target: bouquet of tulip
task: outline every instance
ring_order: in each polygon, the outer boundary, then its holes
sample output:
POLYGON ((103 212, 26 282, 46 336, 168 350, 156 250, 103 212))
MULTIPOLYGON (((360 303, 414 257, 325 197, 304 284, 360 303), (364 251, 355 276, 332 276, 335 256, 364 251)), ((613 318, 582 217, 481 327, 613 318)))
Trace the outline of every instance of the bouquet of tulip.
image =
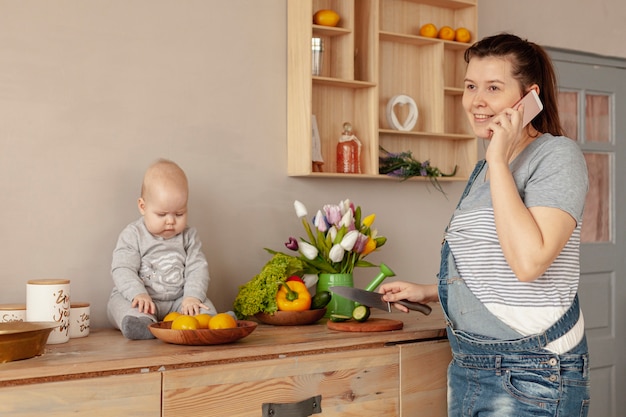
MULTIPOLYGON (((377 230, 371 227, 375 219, 375 213, 361 219, 361 207, 355 205, 347 199, 336 205, 324 205, 322 209, 318 210, 311 223, 306 218, 308 214, 306 207, 299 201, 294 201, 294 207, 297 215, 301 220, 307 235, 307 239, 290 237, 285 245, 288 249, 300 253, 297 257, 307 265, 310 273, 353 273, 354 267, 371 267, 376 265, 362 259, 385 244, 387 238, 377 235, 377 230)), ((267 249, 271 253, 277 252, 267 249)))

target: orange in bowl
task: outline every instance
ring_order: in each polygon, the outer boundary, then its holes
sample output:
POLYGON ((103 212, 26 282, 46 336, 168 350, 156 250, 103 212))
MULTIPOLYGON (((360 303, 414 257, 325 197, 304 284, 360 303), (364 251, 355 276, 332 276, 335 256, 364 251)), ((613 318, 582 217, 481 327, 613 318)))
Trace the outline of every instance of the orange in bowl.
POLYGON ((455 30, 449 26, 444 26, 442 27, 441 27, 438 33, 438 38, 445 40, 451 41, 455 39, 455 30))
POLYGON ((208 329, 209 327, 209 323, 212 317, 211 315, 205 313, 201 313, 194 316, 198 322, 199 323, 199 327, 198 328, 204 329, 208 329))
POLYGON ((434 24, 430 23, 429 23, 422 25, 419 31, 419 35, 425 37, 436 38, 438 33, 437 27, 434 24))
POLYGON ((182 314, 176 311, 171 311, 173 312, 169 312, 163 319, 164 322, 174 321, 173 320, 181 315, 182 314))
POLYGON ((187 315, 180 315, 173 320, 171 325, 171 329, 180 330, 195 330, 199 328, 199 322, 195 317, 187 315))
POLYGON ((209 322, 209 329, 229 329, 237 327, 237 321, 230 315, 226 313, 218 313, 217 315, 213 316, 209 322))

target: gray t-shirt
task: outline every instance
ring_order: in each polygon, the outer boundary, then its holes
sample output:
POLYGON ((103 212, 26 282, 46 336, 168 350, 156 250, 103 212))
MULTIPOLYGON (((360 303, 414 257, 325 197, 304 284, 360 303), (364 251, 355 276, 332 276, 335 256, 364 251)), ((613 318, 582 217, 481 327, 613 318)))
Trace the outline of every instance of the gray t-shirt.
POLYGON ((142 217, 126 227, 120 234, 113 255, 111 272, 116 289, 129 301, 133 299, 139 294, 147 292, 156 301, 172 301, 184 296, 191 296, 201 300, 205 300, 209 282, 208 265, 205 257, 201 250, 201 243, 194 228, 188 227, 181 233, 169 239, 162 239, 151 234, 147 229, 142 217))
MULTIPOLYGON (((496 316, 524 335, 534 334, 546 329, 563 315, 571 304, 577 291, 580 276, 579 251, 583 210, 588 186, 588 180, 585 159, 578 145, 571 139, 544 134, 529 144, 510 166, 519 194, 527 207, 550 207, 560 209, 570 214, 576 221, 576 227, 565 247, 542 276, 531 282, 522 282, 518 280, 505 259, 497 236, 489 182, 485 179, 486 163, 466 197, 455 211, 446 235, 459 273, 475 296, 496 316)), ((575 335, 567 344, 576 343, 580 335, 575 335)))

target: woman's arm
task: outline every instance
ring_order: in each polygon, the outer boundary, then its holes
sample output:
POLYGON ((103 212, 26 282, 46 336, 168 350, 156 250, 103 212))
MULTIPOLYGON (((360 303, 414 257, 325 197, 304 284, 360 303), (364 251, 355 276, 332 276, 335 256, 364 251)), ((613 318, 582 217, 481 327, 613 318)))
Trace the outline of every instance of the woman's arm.
POLYGON ((493 132, 486 156, 488 164, 491 195, 498 238, 505 258, 518 279, 525 282, 533 281, 543 274, 556 258, 566 244, 576 225, 576 220, 568 213, 557 208, 543 207, 526 207, 520 196, 509 166, 510 161, 528 145, 539 133, 529 127, 523 131, 521 124, 523 109, 519 112, 508 108, 494 119, 489 127, 493 132))
POLYGON ((526 282, 533 281, 543 274, 556 258, 565 246, 576 226, 576 220, 568 213, 558 208, 544 207, 526 207, 520 197, 508 165, 501 164, 489 165, 491 188, 491 192, 496 228, 499 241, 506 260, 518 279, 526 282))

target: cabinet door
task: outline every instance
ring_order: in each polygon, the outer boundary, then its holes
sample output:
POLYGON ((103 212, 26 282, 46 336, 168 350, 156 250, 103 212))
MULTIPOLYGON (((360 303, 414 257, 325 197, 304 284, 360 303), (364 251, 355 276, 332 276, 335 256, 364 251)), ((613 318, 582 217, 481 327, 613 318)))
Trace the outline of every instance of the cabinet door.
POLYGON ((400 345, 400 367, 401 371, 400 388, 400 402, 401 416, 440 417, 447 417, 447 367, 451 360, 451 353, 448 341, 439 341, 400 345))
POLYGON ((65 417, 71 415, 88 416, 92 417, 101 416, 105 417, 116 416, 151 417, 160 416, 161 400, 161 373, 156 373, 113 376, 56 382, 31 384, 19 386, 0 388, 0 416, 29 417, 43 415, 47 417, 65 417))
POLYGON ((364 417, 397 416, 399 401, 398 383, 399 379, 398 347, 386 347, 334 353, 332 352, 202 367, 164 372, 163 389, 163 417, 179 417, 208 415, 218 417, 261 416, 263 403, 295 403, 318 395, 322 395, 321 404, 323 416, 355 416, 364 417))

